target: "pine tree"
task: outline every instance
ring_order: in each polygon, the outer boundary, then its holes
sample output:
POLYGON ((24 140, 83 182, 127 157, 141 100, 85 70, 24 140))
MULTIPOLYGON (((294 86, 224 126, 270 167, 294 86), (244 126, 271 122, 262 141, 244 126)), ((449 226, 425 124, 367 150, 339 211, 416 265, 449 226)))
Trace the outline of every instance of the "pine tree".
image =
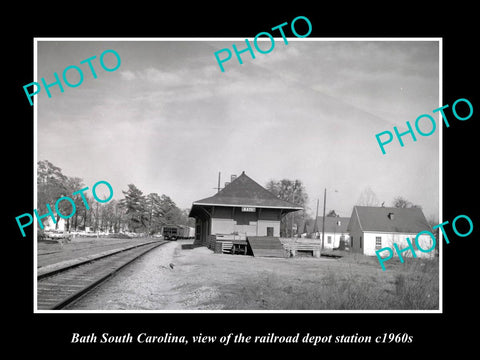
POLYGON ((146 199, 142 191, 137 188, 134 184, 128 184, 129 189, 126 191, 122 191, 125 197, 125 198, 120 201, 122 206, 125 210, 126 218, 128 227, 134 232, 146 231, 148 227, 148 215, 146 199))

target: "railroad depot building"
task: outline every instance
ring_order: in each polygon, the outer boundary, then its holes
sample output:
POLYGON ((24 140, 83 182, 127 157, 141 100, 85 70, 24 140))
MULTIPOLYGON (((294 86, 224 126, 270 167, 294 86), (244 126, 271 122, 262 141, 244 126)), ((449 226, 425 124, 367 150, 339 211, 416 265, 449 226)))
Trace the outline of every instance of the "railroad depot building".
POLYGON ((287 201, 282 200, 243 173, 213 196, 193 202, 189 215, 196 220, 194 245, 211 246, 210 241, 223 240, 245 240, 249 237, 280 237, 280 220, 287 213, 303 209, 303 208, 287 201))
MULTIPOLYGON (((408 247, 407 236, 413 245, 417 257, 434 257, 434 251, 428 252, 416 251, 415 238, 418 233, 426 230, 433 232, 424 215, 420 208, 398 208, 386 207, 354 206, 348 227, 350 235, 351 247, 350 251, 372 256, 376 256, 375 251, 385 247, 393 248, 395 242, 400 249, 408 247)), ((432 238, 427 234, 421 234, 418 240, 420 247, 425 250, 430 249, 433 244, 432 238)), ((410 251, 402 254, 403 257, 410 256, 410 251)))

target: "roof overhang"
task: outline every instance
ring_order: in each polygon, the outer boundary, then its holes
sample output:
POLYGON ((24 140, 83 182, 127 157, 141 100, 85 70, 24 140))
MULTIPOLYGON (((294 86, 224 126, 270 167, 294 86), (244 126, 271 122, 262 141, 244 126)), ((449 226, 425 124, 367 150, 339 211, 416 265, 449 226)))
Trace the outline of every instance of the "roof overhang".
POLYGON ((213 206, 234 207, 245 207, 266 208, 284 209, 299 210, 303 210, 303 207, 295 206, 290 207, 282 206, 273 206, 263 205, 243 204, 229 204, 209 203, 205 203, 193 202, 192 206, 196 205, 201 206, 213 206))
POLYGON ((284 206, 274 206, 262 205, 240 204, 228 204, 210 203, 206 203, 194 202, 189 213, 189 217, 195 217, 196 210, 201 207, 209 206, 222 207, 250 207, 264 209, 274 209, 285 210, 285 212, 291 212, 301 210, 303 210, 303 207, 297 206, 288 207, 284 206))

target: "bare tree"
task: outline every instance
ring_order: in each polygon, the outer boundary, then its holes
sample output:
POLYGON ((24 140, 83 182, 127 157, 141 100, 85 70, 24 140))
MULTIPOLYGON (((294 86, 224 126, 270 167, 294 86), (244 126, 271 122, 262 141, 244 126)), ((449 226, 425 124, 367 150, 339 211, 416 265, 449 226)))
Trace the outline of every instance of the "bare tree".
POLYGON ((360 195, 359 199, 357 201, 356 205, 363 206, 379 206, 379 200, 378 198, 371 188, 369 186, 364 189, 360 195))
POLYGON ((332 209, 326 216, 327 217, 338 217, 341 215, 336 214, 335 210, 332 209))
MULTIPOLYGON (((297 179, 295 180, 283 179, 279 181, 271 180, 266 184, 266 188, 280 199, 285 200, 305 208, 308 200, 308 195, 302 181, 297 179)), ((294 219, 298 220, 303 218, 305 210, 302 211, 292 212, 281 218, 281 230, 282 236, 293 236, 293 229, 294 219)))
POLYGON ((393 201, 392 206, 398 208, 422 208, 420 205, 414 204, 405 198, 401 196, 396 196, 393 201))
POLYGON ((412 207, 413 204, 402 196, 398 196, 394 198, 393 203, 393 207, 400 208, 408 208, 412 207))

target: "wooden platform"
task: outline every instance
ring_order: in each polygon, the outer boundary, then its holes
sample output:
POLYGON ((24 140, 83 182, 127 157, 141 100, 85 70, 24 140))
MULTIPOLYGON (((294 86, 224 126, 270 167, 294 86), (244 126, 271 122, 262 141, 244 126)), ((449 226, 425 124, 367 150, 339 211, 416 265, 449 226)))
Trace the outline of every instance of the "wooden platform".
POLYGON ((254 256, 261 257, 276 257, 285 258, 285 253, 284 248, 278 237, 270 237, 266 236, 262 237, 252 236, 247 237, 248 244, 253 253, 254 256))
POLYGON ((311 253, 313 257, 315 257, 319 258, 321 254, 321 245, 317 243, 297 242, 293 242, 295 243, 290 243, 285 245, 286 250, 294 257, 300 252, 307 252, 311 253))
POLYGON ((248 251, 248 245, 247 241, 243 240, 233 240, 232 243, 232 254, 236 254, 247 255, 248 251))
POLYGON ((213 249, 215 253, 226 253, 231 254, 232 252, 233 246, 232 241, 226 240, 216 240, 214 244, 214 245, 213 249))

